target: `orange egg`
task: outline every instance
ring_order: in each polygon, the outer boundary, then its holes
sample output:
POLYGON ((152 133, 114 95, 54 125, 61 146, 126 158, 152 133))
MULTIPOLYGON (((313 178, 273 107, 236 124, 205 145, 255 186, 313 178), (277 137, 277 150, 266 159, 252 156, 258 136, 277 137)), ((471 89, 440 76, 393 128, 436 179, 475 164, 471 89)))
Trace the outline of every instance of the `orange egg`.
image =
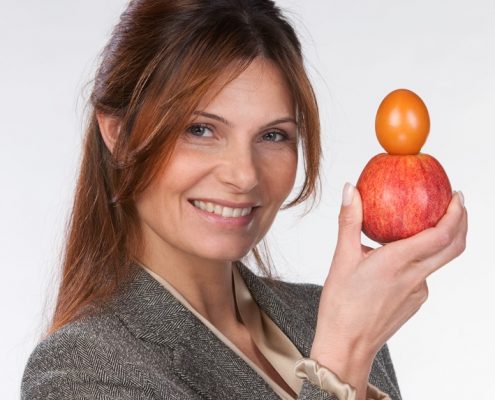
POLYGON ((422 99, 412 91, 405 89, 398 89, 388 94, 383 100, 378 108, 375 123, 375 130, 379 141, 383 148, 390 154, 398 155, 417 154, 419 153, 427 138, 430 127, 430 121, 428 111, 422 99))

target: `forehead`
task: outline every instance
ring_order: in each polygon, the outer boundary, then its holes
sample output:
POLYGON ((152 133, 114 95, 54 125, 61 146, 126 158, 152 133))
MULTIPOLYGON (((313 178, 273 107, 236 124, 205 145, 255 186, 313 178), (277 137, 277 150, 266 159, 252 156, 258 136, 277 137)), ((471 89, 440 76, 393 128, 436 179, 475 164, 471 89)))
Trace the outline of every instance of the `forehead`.
POLYGON ((294 111, 293 99, 290 90, 289 86, 283 74, 277 65, 269 60, 258 58, 250 63, 247 68, 232 78, 233 70, 229 69, 225 70, 215 81, 208 92, 201 100, 199 104, 199 109, 221 107, 226 108, 239 107, 241 104, 243 107, 262 108, 271 113, 275 112, 286 113, 293 115, 294 111))

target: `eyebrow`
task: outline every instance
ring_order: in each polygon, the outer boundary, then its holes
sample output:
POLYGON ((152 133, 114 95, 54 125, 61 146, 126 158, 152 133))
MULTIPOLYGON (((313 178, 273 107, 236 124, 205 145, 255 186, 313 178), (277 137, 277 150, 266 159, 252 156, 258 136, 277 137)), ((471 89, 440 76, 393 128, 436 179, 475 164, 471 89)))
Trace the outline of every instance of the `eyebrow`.
MULTIPOLYGON (((214 114, 198 110, 193 112, 194 115, 199 115, 212 119, 216 120, 232 128, 232 124, 227 120, 221 116, 214 114)), ((295 124, 297 127, 297 123, 293 118, 289 117, 283 117, 285 118, 280 118, 270 122, 262 127, 262 129, 275 125, 288 122, 295 124)))

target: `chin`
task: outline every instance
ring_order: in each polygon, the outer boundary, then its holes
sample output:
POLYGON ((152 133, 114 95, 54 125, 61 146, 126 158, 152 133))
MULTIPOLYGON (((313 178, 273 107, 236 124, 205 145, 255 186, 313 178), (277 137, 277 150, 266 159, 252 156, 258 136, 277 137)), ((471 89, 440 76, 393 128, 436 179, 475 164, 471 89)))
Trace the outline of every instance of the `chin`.
POLYGON ((242 259, 248 255, 251 249, 247 250, 249 251, 239 252, 231 252, 220 254, 216 257, 213 259, 220 261, 227 261, 231 262, 242 259))
POLYGON ((248 255, 251 251, 261 240, 259 232, 253 232, 241 235, 235 233, 218 235, 213 233, 209 235, 201 232, 201 234, 189 235, 190 241, 182 240, 177 243, 174 247, 182 252, 199 259, 203 259, 207 262, 222 262, 239 260, 248 255))
POLYGON ((246 248, 242 248, 236 249, 231 247, 226 251, 226 247, 222 248, 217 251, 212 251, 204 252, 202 255, 203 258, 208 259, 214 261, 234 261, 239 260, 247 256, 252 249, 252 247, 246 248))

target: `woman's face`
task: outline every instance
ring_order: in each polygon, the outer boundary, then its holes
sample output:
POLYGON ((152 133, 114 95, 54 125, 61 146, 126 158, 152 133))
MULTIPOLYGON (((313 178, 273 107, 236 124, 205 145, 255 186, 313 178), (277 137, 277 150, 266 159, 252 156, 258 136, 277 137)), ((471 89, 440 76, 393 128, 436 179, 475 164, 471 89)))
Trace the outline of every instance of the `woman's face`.
MULTIPOLYGON (((144 259, 151 263, 158 258, 204 259, 223 261, 241 259, 265 236, 280 207, 293 187, 297 168, 297 132, 294 104, 287 86, 279 70, 269 61, 255 59, 245 71, 227 85, 214 97, 207 95, 200 103, 187 129, 178 141, 170 162, 161 174, 139 197, 136 203, 146 246, 144 259)), ((222 81, 221 76, 211 91, 217 93, 222 81)))

